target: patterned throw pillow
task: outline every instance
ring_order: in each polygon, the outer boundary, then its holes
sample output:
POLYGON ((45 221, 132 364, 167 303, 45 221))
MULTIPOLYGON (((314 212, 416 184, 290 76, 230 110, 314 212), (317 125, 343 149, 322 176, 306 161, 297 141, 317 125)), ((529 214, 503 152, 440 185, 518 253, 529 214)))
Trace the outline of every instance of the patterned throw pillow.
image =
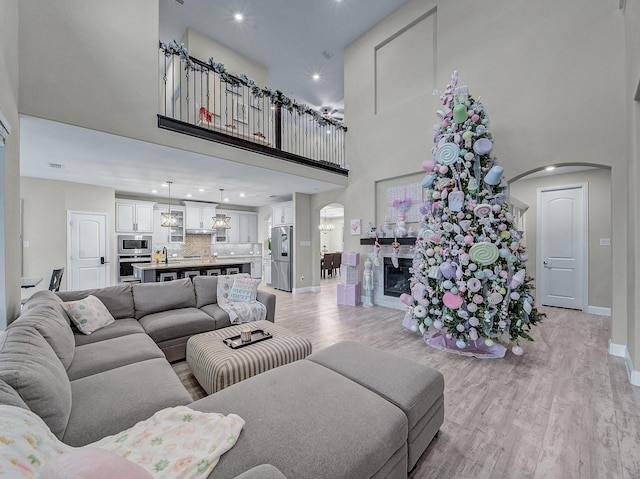
POLYGON ((81 332, 88 335, 97 330, 114 322, 115 320, 104 304, 96 296, 90 295, 84 299, 77 301, 71 301, 63 303, 64 308, 70 318, 81 332))
POLYGON ((240 277, 235 279, 233 286, 227 299, 230 301, 243 302, 248 302, 255 301, 257 296, 257 290, 260 280, 240 277))

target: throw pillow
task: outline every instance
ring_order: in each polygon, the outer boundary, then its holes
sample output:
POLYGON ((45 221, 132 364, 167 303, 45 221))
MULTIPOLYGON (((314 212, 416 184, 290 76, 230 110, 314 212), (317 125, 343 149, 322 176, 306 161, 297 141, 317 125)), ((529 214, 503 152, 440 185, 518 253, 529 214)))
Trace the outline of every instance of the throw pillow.
POLYGON ((227 299, 230 301, 247 302, 255 301, 257 296, 257 289, 260 282, 260 279, 242 278, 236 278, 234 282, 231 290, 227 299))
POLYGON ((115 478, 138 479, 153 479, 152 475, 140 466, 120 456, 105 450, 93 447, 86 447, 60 455, 46 463, 43 468, 40 477, 50 479, 111 479, 115 478))
POLYGON ((88 335, 97 330, 114 322, 115 320, 104 304, 96 296, 90 295, 83 300, 64 302, 63 306, 67 314, 81 332, 88 335))

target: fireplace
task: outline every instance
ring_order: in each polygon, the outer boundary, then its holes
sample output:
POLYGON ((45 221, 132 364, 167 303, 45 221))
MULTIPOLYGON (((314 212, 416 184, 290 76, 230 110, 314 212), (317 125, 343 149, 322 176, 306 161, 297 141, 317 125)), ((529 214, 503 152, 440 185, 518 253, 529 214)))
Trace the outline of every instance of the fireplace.
POLYGON ((389 296, 398 297, 403 293, 410 294, 410 284, 411 274, 409 270, 412 265, 412 259, 408 258, 398 258, 398 268, 394 268, 391 257, 384 257, 384 295, 389 296))

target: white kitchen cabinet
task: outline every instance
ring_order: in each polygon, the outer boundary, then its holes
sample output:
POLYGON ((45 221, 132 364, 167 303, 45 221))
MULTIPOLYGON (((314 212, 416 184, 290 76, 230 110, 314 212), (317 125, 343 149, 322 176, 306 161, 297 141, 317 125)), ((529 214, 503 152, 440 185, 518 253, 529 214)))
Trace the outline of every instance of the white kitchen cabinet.
POLYGON ((230 229, 223 231, 219 231, 215 236, 215 242, 219 243, 223 242, 230 243, 258 243, 257 233, 258 227, 257 213, 244 211, 230 210, 224 210, 224 212, 230 219, 229 221, 230 229))
POLYGON ((241 212, 228 210, 224 212, 230 219, 228 222, 230 226, 230 229, 226 230, 226 242, 231 243, 241 243, 240 228, 240 222, 241 212))
POLYGON ((154 218, 153 241, 154 244, 165 243, 184 243, 185 239, 185 230, 184 226, 185 214, 185 208, 178 206, 171 206, 171 212, 176 215, 178 221, 178 225, 170 228, 161 226, 162 221, 161 214, 169 212, 169 206, 167 205, 157 204, 154 208, 154 218))
POLYGON ((271 284, 271 259, 263 259, 263 281, 267 284, 271 284))
POLYGON ((283 226, 289 226, 293 225, 294 221, 294 213, 293 202, 288 202, 279 204, 272 205, 272 227, 283 226))
POLYGON ((205 229, 209 230, 212 229, 213 223, 213 218, 215 215, 217 204, 209 203, 201 203, 184 201, 185 209, 185 222, 187 230, 205 229))
POLYGON ((118 199, 115 204, 116 208, 116 232, 121 233, 153 233, 154 226, 153 215, 154 202, 148 202, 118 199))

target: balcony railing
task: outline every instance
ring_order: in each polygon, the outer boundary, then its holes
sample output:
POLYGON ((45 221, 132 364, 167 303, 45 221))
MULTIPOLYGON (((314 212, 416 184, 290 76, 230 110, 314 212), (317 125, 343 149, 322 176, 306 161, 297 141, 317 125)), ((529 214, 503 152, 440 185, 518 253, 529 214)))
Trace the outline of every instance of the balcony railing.
POLYGON ((222 65, 213 61, 204 62, 189 56, 185 48, 174 41, 169 44, 160 44, 160 69, 161 95, 158 122, 159 127, 183 133, 346 175, 345 160, 345 140, 347 128, 340 122, 324 116, 308 107, 288 98, 279 91, 260 87, 244 75, 236 76, 229 74, 222 65))

